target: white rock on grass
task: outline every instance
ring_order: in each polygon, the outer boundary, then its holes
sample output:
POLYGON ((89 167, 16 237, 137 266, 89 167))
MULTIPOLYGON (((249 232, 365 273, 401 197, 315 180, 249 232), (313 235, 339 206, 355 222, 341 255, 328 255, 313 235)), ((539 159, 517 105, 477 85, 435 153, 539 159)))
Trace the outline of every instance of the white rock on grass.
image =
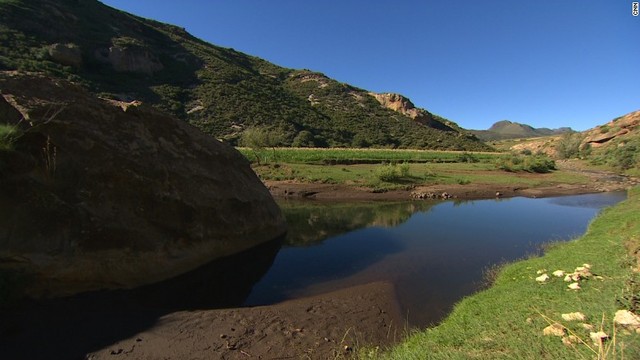
POLYGON ((615 313, 614 320, 614 324, 625 328, 629 330, 635 330, 640 329, 640 316, 637 315, 627 310, 619 310, 615 313))
POLYGON ((574 274, 577 274, 581 276, 579 277, 586 278, 593 276, 589 268, 582 266, 576 268, 574 274))
POLYGON ((578 337, 574 335, 571 335, 567 337, 563 337, 562 340, 563 344, 569 346, 580 343, 581 342, 579 338, 578 337))
POLYGON ((584 328, 582 329, 589 330, 593 330, 595 328, 594 325, 586 323, 583 323, 580 325, 584 328))
POLYGON ((549 280, 550 277, 546 274, 542 274, 542 275, 538 277, 537 276, 535 280, 540 283, 544 283, 549 280))
POLYGON ((573 312, 571 313, 561 314, 561 317, 566 321, 584 321, 586 320, 586 316, 583 313, 579 312, 573 312))
POLYGON ((543 335, 548 336, 556 336, 560 337, 564 336, 566 331, 564 326, 558 323, 553 323, 555 324, 550 325, 543 329, 543 335))
POLYGON ((557 270, 552 273, 555 277, 561 277, 565 276, 565 272, 562 270, 557 270))
POLYGON ((580 275, 575 273, 571 273, 573 274, 567 274, 564 279, 565 282, 576 282, 580 280, 580 275))
POLYGON ((606 340, 607 340, 609 336, 605 333, 601 331, 597 331, 599 332, 592 332, 590 333, 590 337, 594 344, 594 345, 599 346, 606 340))
POLYGON ((580 290, 581 288, 579 284, 580 283, 575 282, 568 285, 568 287, 569 289, 574 290, 580 290))
POLYGON ((545 273, 547 270, 545 269, 539 269, 541 270, 537 270, 536 274, 540 275, 541 274, 545 273))

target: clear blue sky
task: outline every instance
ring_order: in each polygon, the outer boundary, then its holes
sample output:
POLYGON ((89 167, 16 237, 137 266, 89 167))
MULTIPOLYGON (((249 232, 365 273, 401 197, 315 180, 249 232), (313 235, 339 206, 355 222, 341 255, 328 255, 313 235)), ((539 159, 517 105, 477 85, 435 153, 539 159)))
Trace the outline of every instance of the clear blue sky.
POLYGON ((229 0, 225 1, 181 0, 102 0, 105 4, 141 16, 180 26, 203 40, 260 57, 281 66, 319 71, 339 81, 376 92, 397 92, 409 97, 418 106, 450 119, 469 129, 485 129, 496 121, 506 119, 541 127, 570 126, 578 130, 590 128, 640 108, 640 16, 632 17, 632 0, 472 0, 439 1, 413 0, 388 1, 366 0, 229 0))

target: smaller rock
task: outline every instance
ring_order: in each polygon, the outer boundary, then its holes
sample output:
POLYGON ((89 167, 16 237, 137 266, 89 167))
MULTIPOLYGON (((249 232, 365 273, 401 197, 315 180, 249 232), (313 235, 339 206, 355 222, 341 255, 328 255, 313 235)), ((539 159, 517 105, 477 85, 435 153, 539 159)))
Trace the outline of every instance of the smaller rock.
POLYGON ((545 273, 547 270, 545 269, 539 269, 541 270, 537 270, 536 274, 540 275, 541 274, 545 273))
POLYGON ((557 270, 552 273, 555 277, 561 277, 565 276, 565 272, 562 270, 557 270))
POLYGON ((568 321, 583 321, 587 318, 586 317, 583 313, 579 312, 573 312, 571 313, 562 314, 562 316, 563 320, 568 321))
POLYGON ((567 346, 572 346, 572 345, 580 343, 580 339, 576 336, 575 335, 571 335, 567 337, 563 337, 562 340, 563 344, 567 346))
POLYGON ((570 274, 567 274, 564 279, 565 282, 576 282, 580 280, 581 278, 582 277, 578 274, 574 273, 570 274))
POLYGON ((582 329, 588 330, 592 330, 594 329, 594 325, 586 323, 583 323, 580 325, 584 328, 582 329))
POLYGON ((640 329, 640 316, 637 315, 627 310, 619 310, 615 313, 614 320, 614 324, 625 328, 629 330, 635 330, 640 329))
POLYGON ((555 324, 550 325, 543 329, 543 335, 546 336, 556 336, 560 337, 564 336, 566 331, 565 327, 558 323, 553 323, 555 324))
POLYGON ((576 274, 583 278, 587 278, 591 276, 593 276, 592 275, 589 268, 582 266, 581 267, 577 267, 575 270, 574 275, 576 274))
POLYGON ((568 285, 568 287, 569 289, 574 290, 580 290, 581 288, 579 284, 580 283, 575 282, 568 285))
POLYGON ((601 331, 597 331, 599 332, 592 332, 590 333, 590 337, 594 344, 594 345, 599 346, 607 339, 608 339, 608 335, 605 333, 601 331))
POLYGON ((536 278, 535 280, 540 283, 544 283, 549 280, 550 277, 546 274, 542 274, 542 275, 536 278))

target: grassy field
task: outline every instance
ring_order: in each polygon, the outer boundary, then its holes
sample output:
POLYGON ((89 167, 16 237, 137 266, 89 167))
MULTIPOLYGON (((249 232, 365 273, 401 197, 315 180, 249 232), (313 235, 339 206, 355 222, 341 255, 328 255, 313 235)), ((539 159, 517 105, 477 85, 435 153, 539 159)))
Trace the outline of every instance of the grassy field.
POLYGON ((462 162, 491 162, 500 154, 488 152, 470 152, 396 149, 365 149, 343 148, 267 148, 257 151, 247 148, 239 147, 239 151, 252 162, 269 163, 287 163, 292 164, 296 163, 313 164, 343 164, 393 162, 447 163, 462 162))
POLYGON ((552 246, 543 257, 534 258, 507 265, 500 272, 492 287, 459 302, 448 318, 439 326, 412 334, 401 344, 385 353, 379 353, 379 349, 363 349, 359 354, 361 358, 380 359, 640 359, 640 334, 614 328, 612 320, 616 310, 626 309, 638 313, 640 309, 640 275, 632 269, 638 265, 636 252, 640 249, 640 187, 630 191, 628 200, 604 211, 593 221, 585 235, 577 240, 552 246), (580 290, 570 290, 563 278, 553 276, 552 272, 559 270, 570 272, 586 263, 591 266, 592 277, 579 281, 580 290), (564 327, 565 341, 572 344, 564 344, 561 337, 543 335, 543 329, 556 322, 564 327), (590 332, 605 332, 609 336, 600 348, 590 338, 590 332), (566 321, 561 315, 581 311, 587 318, 582 321, 566 321), (535 278, 546 272, 551 278, 545 283, 538 283, 535 278), (594 329, 588 330, 583 324, 591 325, 594 329))
POLYGON ((497 165, 498 161, 505 154, 407 150, 373 149, 326 149, 282 148, 274 149, 263 149, 256 153, 247 147, 238 149, 251 161, 254 170, 262 180, 284 181, 288 180, 306 183, 324 183, 360 186, 383 190, 410 188, 423 185, 474 184, 483 184, 499 186, 516 186, 531 187, 552 185, 560 183, 569 184, 585 184, 589 181, 587 177, 579 174, 556 171, 543 174, 533 174, 525 171, 515 172, 500 170, 497 165))

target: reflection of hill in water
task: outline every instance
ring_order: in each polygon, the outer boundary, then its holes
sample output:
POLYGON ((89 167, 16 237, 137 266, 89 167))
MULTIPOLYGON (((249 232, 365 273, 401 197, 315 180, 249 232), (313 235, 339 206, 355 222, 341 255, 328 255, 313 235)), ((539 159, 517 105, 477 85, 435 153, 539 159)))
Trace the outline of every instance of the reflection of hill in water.
POLYGON ((285 244, 291 246, 300 246, 311 245, 327 238, 361 228, 373 226, 384 227, 392 227, 407 221, 415 212, 428 210, 437 203, 424 201, 416 202, 401 202, 391 203, 387 202, 335 203, 308 201, 284 201, 278 202, 287 220, 289 229, 285 244))

